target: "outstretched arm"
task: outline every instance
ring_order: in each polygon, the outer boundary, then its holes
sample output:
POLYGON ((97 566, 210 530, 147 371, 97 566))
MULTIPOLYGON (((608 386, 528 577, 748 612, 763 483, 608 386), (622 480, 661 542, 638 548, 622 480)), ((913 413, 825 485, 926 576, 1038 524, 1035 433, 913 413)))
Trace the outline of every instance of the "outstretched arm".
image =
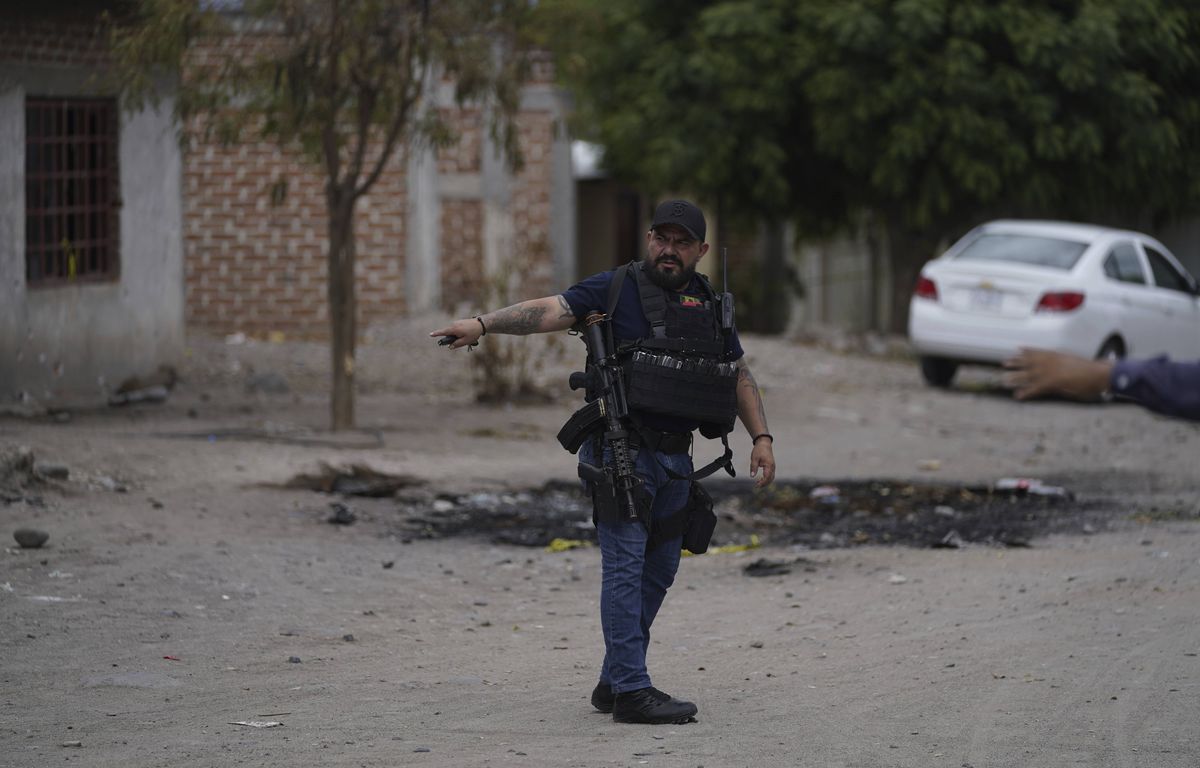
POLYGON ((574 324, 576 319, 565 298, 561 294, 525 301, 475 317, 460 319, 443 328, 430 332, 431 337, 458 337, 449 347, 454 349, 474 344, 486 333, 499 333, 521 335, 566 330, 574 324))
POLYGON ((1095 400, 1108 390, 1115 396, 1132 399, 1150 410, 1170 416, 1200 421, 1200 362, 1173 362, 1164 356, 1148 360, 1124 360, 1118 361, 1090 360, 1072 355, 1044 350, 1022 349, 1018 355, 1004 362, 1010 371, 1005 380, 1019 400, 1048 395, 1060 395, 1074 399, 1095 400))
POLYGON ((1162 356, 1148 360, 1122 360, 1114 364, 1112 374, 1112 391, 1115 396, 1130 398, 1149 409, 1162 414, 1200 422, 1200 362, 1174 362, 1162 356))
POLYGON ((776 465, 773 453, 773 440, 768 431, 765 409, 759 388, 743 356, 737 362, 738 372, 737 393, 738 416, 754 442, 750 460, 750 476, 756 477, 760 468, 763 474, 757 477, 756 487, 763 487, 771 483, 775 478, 776 465))
POLYGON ((1050 395, 1059 395, 1078 400, 1097 400, 1108 387, 1113 363, 1105 360, 1092 360, 1073 355, 1047 350, 1022 348, 1016 356, 1003 362, 1008 371, 1005 377, 1005 384, 1013 390, 1014 397, 1023 400, 1050 395))

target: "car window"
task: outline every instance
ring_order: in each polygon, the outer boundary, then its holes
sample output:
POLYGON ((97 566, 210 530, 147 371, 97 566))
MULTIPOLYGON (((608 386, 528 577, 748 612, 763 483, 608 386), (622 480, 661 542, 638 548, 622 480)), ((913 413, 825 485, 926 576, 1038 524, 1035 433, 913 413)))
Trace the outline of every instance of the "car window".
POLYGON ((1155 282, 1159 287, 1191 294, 1192 290, 1189 282, 1167 259, 1164 255, 1149 246, 1144 246, 1151 268, 1155 282))
POLYGON ((1115 281, 1138 284, 1145 284, 1146 280, 1142 265, 1132 243, 1118 243, 1108 255, 1104 263, 1105 274, 1115 281))
POLYGON ((1087 247, 1087 243, 1040 236, 1009 234, 985 233, 964 247, 955 258, 968 261, 996 261, 1020 263, 1070 271, 1087 247))

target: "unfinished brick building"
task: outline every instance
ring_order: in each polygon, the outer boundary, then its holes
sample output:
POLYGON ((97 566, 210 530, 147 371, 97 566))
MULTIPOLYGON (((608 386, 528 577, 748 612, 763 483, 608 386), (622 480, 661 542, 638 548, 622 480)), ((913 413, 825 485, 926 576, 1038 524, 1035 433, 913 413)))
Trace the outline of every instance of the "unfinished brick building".
POLYGON ((106 395, 123 380, 176 360, 183 347, 183 274, 180 152, 170 122, 170 108, 122 111, 112 91, 96 74, 105 71, 110 57, 94 19, 101 3, 35 4, 19 0, 7 6, 0 20, 0 405, 106 395))
MULTIPOLYGON (((46 400, 108 392, 122 379, 179 359, 185 330, 317 338, 328 336, 326 285, 326 221, 322 173, 270 143, 194 144, 181 153, 170 118, 170 97, 157 109, 123 112, 111 81, 103 77, 112 64, 98 16, 115 4, 102 0, 47 4, 16 0, 0 21, 0 298, 0 356, 16 364, 0 366, 0 394, 46 400)), ((517 120, 525 167, 514 175, 493 148, 480 110, 455 106, 449 83, 437 88, 431 107, 443 110, 462 137, 449 151, 397 155, 356 212, 360 330, 406 314, 480 306, 485 277, 518 261, 529 289, 565 284, 576 276, 575 199, 563 96, 555 87, 549 61, 541 61, 524 91, 517 120)))
MULTIPOLYGON (((480 306, 484 278, 517 258, 544 284, 561 284, 574 277, 574 197, 569 148, 563 127, 564 100, 553 84, 550 64, 541 64, 526 87, 518 120, 524 167, 513 175, 490 141, 481 110, 455 108, 448 83, 439 89, 435 100, 461 136, 457 144, 436 154, 430 151, 411 157, 399 151, 370 193, 359 202, 356 221, 357 277, 360 329, 413 312, 480 306)), ((320 337, 327 333, 324 191, 322 173, 269 143, 249 141, 230 148, 214 144, 192 146, 184 157, 184 244, 188 327, 220 332, 320 337), (272 196, 272 188, 287 190, 282 196, 272 196)))

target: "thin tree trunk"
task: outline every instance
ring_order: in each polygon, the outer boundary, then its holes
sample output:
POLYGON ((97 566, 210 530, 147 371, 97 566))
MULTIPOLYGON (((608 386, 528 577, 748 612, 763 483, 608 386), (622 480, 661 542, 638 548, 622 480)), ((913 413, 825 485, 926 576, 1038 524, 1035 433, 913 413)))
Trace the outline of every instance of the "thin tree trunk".
POLYGON ((761 332, 774 334, 781 333, 786 327, 789 309, 788 303, 790 299, 785 278, 785 240, 783 223, 777 220, 771 220, 765 224, 762 257, 762 267, 760 275, 762 301, 761 332))
POLYGON ((867 273, 867 298, 868 302, 866 324, 868 330, 879 333, 890 330, 884 327, 881 309, 881 296, 883 245, 881 241, 877 217, 869 212, 860 219, 867 245, 868 266, 867 273))
POLYGON ((350 192, 334 189, 327 194, 327 208, 329 221, 328 280, 328 298, 331 338, 332 384, 331 411, 331 426, 334 431, 352 429, 355 425, 355 361, 357 326, 357 309, 355 285, 355 247, 353 225, 354 197, 350 192))

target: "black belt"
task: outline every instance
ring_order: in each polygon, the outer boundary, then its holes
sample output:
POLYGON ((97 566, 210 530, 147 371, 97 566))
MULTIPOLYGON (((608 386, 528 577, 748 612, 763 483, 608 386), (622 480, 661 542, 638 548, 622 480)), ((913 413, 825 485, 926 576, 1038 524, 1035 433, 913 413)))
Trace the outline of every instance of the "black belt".
POLYGON ((644 445, 656 451, 668 454, 689 453, 691 448, 692 438, 691 432, 679 433, 659 432, 644 428, 630 432, 630 446, 644 445))

